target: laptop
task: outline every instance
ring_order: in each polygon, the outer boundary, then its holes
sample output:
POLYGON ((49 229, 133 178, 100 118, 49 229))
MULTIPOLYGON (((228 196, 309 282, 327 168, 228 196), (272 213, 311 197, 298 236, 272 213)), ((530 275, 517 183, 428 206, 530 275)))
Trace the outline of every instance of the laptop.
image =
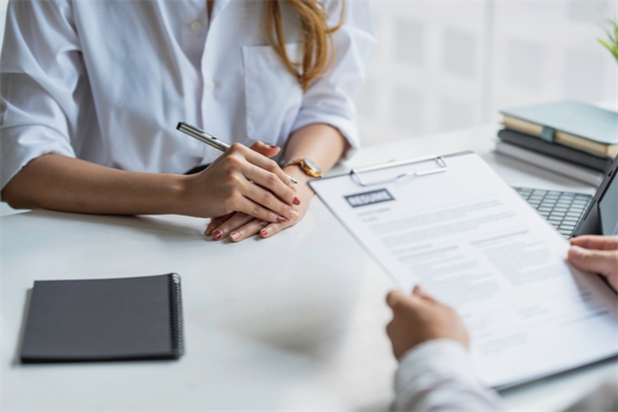
POLYGON ((579 193, 514 187, 516 191, 533 207, 544 217, 566 238, 589 234, 604 235, 618 235, 618 178, 614 178, 618 171, 618 158, 617 156, 594 196, 579 193))

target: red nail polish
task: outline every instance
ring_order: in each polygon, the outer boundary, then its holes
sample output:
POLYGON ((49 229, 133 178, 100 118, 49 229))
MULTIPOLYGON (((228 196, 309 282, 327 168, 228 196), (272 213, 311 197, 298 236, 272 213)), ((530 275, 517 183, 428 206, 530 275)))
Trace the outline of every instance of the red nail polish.
POLYGON ((277 148, 279 147, 275 145, 270 145, 270 148, 274 148, 272 149, 277 148))
POLYGON ((263 237, 266 237, 268 235, 268 231, 264 229, 265 230, 263 230, 260 232, 263 237))
POLYGON ((281 216, 277 216, 276 218, 277 222, 282 223, 286 221, 287 219, 281 216))
POLYGON ((213 237, 218 240, 219 239, 221 238, 222 234, 223 233, 219 230, 215 230, 217 231, 213 232, 213 237))
POLYGON ((301 201, 296 197, 294 197, 292 203, 295 205, 300 205, 301 201))

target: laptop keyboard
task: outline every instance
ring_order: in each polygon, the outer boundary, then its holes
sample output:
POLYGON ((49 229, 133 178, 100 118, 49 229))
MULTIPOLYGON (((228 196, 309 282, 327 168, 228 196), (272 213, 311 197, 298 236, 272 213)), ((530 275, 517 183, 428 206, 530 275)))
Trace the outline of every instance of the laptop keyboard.
POLYGON ((515 188, 516 191, 533 207, 544 217, 566 238, 570 238, 592 199, 591 195, 569 192, 554 191, 525 188, 515 188))

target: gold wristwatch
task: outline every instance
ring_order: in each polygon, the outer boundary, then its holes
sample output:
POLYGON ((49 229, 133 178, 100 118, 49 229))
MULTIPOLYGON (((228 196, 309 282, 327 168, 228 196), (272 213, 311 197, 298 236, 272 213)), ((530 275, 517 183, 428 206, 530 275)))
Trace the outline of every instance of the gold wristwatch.
POLYGON ((291 161, 284 165, 284 167, 294 165, 298 165, 304 173, 314 178, 319 179, 323 177, 323 173, 320 167, 314 162, 306 158, 296 159, 291 161))

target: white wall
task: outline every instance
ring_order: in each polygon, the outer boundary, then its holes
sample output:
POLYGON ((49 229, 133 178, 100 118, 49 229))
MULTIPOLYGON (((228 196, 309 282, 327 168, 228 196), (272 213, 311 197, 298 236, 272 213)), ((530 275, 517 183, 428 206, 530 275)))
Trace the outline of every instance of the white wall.
POLYGON ((606 15, 616 16, 616 1, 484 1, 375 1, 371 2, 379 43, 369 71, 368 81, 357 99, 362 140, 366 145, 498 121, 500 108, 571 98, 592 102, 617 98, 617 65, 611 54, 598 43, 597 38, 604 37, 606 15))

